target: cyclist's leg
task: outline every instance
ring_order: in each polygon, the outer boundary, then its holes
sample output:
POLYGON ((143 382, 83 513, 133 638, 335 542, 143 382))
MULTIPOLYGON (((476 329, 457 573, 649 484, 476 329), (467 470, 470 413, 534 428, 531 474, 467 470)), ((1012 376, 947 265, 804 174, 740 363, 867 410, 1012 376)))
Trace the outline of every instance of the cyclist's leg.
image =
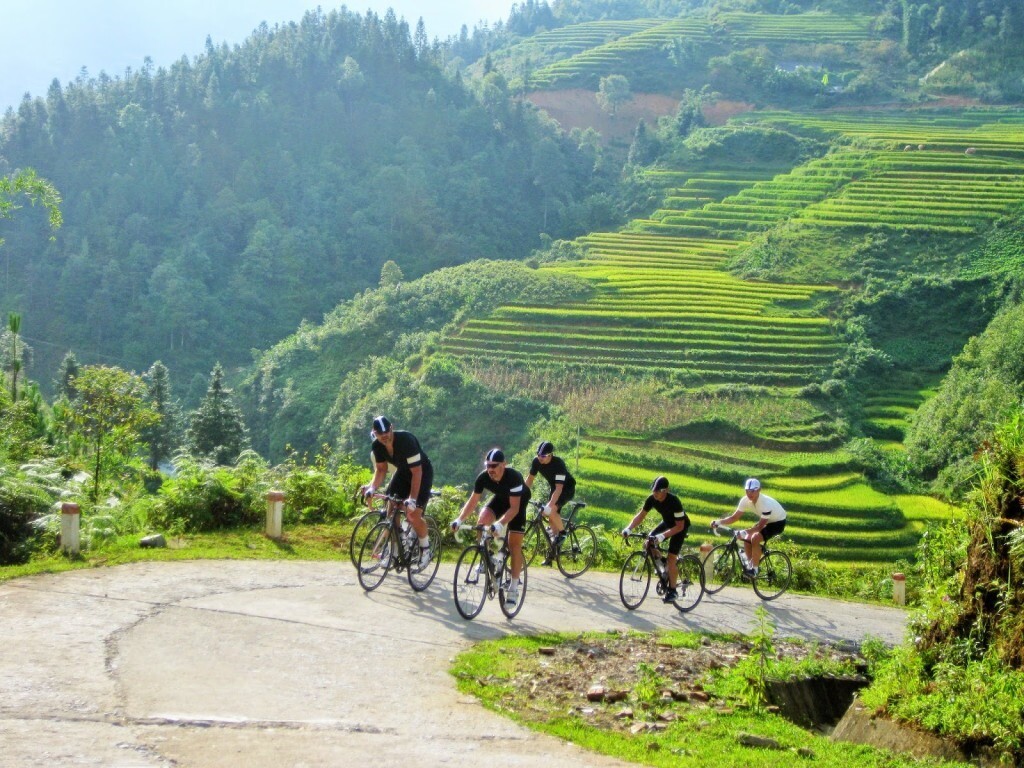
POLYGON ((754 568, 758 567, 760 561, 768 541, 782 533, 786 525, 786 520, 782 520, 769 523, 761 530, 758 537, 762 541, 761 546, 757 548, 757 561, 753 562, 754 568))
POLYGON ((511 574, 513 579, 519 579, 523 569, 523 557, 522 546, 527 516, 525 503, 521 503, 518 513, 509 523, 507 535, 507 539, 511 558, 511 574))
POLYGON ((548 503, 551 509, 551 512, 548 518, 548 520, 552 533, 556 536, 564 531, 564 527, 565 527, 560 515, 560 509, 562 508, 562 504, 560 501, 553 504, 549 501, 548 503))
POLYGON ((758 531, 749 534, 745 544, 747 555, 751 565, 754 569, 758 568, 761 558, 763 550, 762 545, 763 540, 762 532, 758 531))
MULTIPOLYGON (((667 558, 667 567, 669 579, 669 585, 672 589, 676 588, 678 580, 678 572, 677 563, 680 552, 685 541, 689 526, 688 518, 684 518, 687 522, 683 530, 671 536, 669 540, 668 547, 669 554, 667 558)), ((665 526, 667 530, 668 528, 663 522, 659 527, 665 526)), ((655 532, 660 532, 656 527, 655 532)))

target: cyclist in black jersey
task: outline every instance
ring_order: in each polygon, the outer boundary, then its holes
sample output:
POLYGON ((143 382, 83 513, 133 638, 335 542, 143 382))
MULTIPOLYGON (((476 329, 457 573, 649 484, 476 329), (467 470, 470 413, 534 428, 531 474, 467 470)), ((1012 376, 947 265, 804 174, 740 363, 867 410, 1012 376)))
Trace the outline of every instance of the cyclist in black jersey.
POLYGON ((687 534, 690 523, 680 499, 669 491, 669 481, 665 476, 659 476, 652 482, 651 493, 631 522, 622 532, 624 537, 629 535, 635 527, 641 524, 651 509, 657 510, 663 520, 651 532, 650 539, 659 544, 669 537, 669 554, 667 558, 669 581, 669 587, 664 597, 664 602, 672 602, 677 598, 676 587, 678 579, 677 558, 687 534))
POLYGON ((388 473, 389 464, 395 469, 385 493, 406 498, 403 505, 408 521, 416 533, 421 549, 421 566, 425 566, 430 560, 429 530, 423 516, 424 509, 430 498, 433 479, 433 468, 429 458, 414 435, 410 432, 394 429, 390 421, 385 416, 376 416, 370 434, 372 439, 371 456, 374 466, 373 479, 361 489, 368 503, 388 473))
POLYGON ((545 478, 550 488, 550 494, 543 511, 544 516, 548 519, 552 531, 555 535, 554 542, 542 564, 550 565, 564 535, 564 526, 560 516, 560 509, 574 497, 576 481, 561 458, 554 455, 553 443, 543 440, 538 447, 525 482, 531 490, 537 474, 545 478))
POLYGON ((519 600, 520 578, 523 567, 522 541, 527 517, 527 505, 531 497, 531 491, 520 473, 507 465, 503 451, 495 447, 486 454, 483 471, 477 476, 471 495, 451 524, 452 530, 457 531, 465 520, 476 510, 484 492, 489 490, 493 495, 478 515, 477 524, 489 526, 497 537, 507 536, 511 562, 512 583, 506 593, 506 603, 514 605, 519 600))

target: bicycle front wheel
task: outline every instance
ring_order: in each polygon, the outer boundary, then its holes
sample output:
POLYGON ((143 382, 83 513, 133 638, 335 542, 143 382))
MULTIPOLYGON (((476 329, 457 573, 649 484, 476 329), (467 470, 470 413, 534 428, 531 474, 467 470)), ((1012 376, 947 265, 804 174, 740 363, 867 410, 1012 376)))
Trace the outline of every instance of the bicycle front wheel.
POLYGON ((526 566, 532 565, 538 556, 543 560, 547 557, 548 541, 542 528, 543 524, 538 520, 529 524, 523 538, 522 550, 524 561, 526 566))
POLYGON ((711 578, 705 582, 705 591, 709 594, 716 594, 738 577, 740 566, 739 558, 736 550, 728 544, 722 544, 713 548, 708 554, 704 562, 710 560, 712 567, 708 572, 711 578))
POLYGON ((621 569, 619 589, 620 598, 624 606, 631 611, 637 608, 644 602, 650 587, 652 570, 651 562, 644 551, 637 551, 630 554, 626 559, 621 569))
POLYGON ((358 568, 358 562, 361 549, 366 534, 372 527, 383 519, 380 510, 373 509, 364 513, 358 518, 353 527, 349 543, 349 549, 350 559, 353 566, 358 568))
POLYGON ((453 586, 453 595, 457 610, 464 619, 470 620, 476 617, 481 611, 488 592, 488 581, 489 577, 486 565, 483 561, 487 553, 478 545, 474 544, 467 547, 461 554, 456 565, 453 586))
POLYGON ((753 580, 754 592, 764 600, 769 601, 781 596, 789 587, 792 579, 792 566, 788 555, 779 551, 766 551, 761 558, 757 575, 753 580))
POLYGON ((439 529, 434 519, 427 518, 429 545, 429 554, 426 562, 422 562, 422 549, 417 540, 412 544, 409 554, 410 559, 407 574, 409 583, 413 590, 419 592, 430 586, 438 571, 441 558, 441 537, 439 529))
POLYGON ((556 554, 556 560, 559 571, 567 578, 572 579, 582 575, 595 563, 598 547, 598 541, 595 533, 589 526, 580 525, 567 532, 562 541, 556 554))
POLYGON ((697 556, 690 554, 678 557, 676 565, 678 574, 676 590, 677 597, 673 604, 680 612, 685 613, 694 609, 701 601, 704 591, 704 577, 703 564, 697 556))
POLYGON ((511 575, 510 569, 507 566, 499 576, 500 581, 499 584, 498 596, 501 609, 504 615, 509 619, 514 618, 520 611, 525 600, 525 595, 527 590, 528 574, 528 569, 524 563, 519 579, 520 583, 517 598, 514 603, 509 603, 507 599, 510 585, 511 575))
POLYGON ((357 574, 360 585, 367 591, 373 591, 382 583, 388 571, 394 564, 398 552, 397 541, 390 523, 385 521, 374 526, 364 540, 360 552, 357 568, 357 574))

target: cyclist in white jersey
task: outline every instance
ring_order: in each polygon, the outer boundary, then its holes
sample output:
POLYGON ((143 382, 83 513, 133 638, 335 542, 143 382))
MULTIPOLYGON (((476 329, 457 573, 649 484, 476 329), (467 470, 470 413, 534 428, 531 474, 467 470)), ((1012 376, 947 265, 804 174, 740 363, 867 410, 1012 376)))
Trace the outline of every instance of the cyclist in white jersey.
POLYGON ((744 570, 747 577, 756 575, 762 555, 762 542, 766 542, 783 531, 786 525, 787 513, 780 503, 771 497, 761 493, 761 484, 757 478, 748 478, 744 486, 745 495, 740 500, 735 511, 728 517, 713 521, 711 525, 713 529, 721 525, 727 525, 739 519, 748 511, 754 511, 759 519, 755 525, 743 532, 746 561, 744 570))

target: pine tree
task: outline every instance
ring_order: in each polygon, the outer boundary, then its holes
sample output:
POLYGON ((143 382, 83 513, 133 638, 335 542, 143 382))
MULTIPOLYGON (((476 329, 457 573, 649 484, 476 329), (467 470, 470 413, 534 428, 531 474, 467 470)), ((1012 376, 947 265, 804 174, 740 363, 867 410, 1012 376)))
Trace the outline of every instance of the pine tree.
POLYGON ((192 454, 212 458, 218 464, 230 464, 249 444, 248 436, 241 411, 232 403, 231 390, 225 387, 223 369, 218 361, 213 369, 206 395, 198 408, 190 414, 189 425, 186 435, 186 445, 192 454))
POLYGON ((149 465, 152 470, 157 470, 160 463, 170 457, 178 444, 179 406, 172 397, 168 368, 160 361, 155 361, 144 377, 148 391, 147 398, 150 409, 159 416, 159 421, 143 431, 142 437, 149 447, 149 465))
POLYGON ((70 351, 65 354, 61 362, 54 384, 55 390, 58 397, 63 397, 69 401, 74 400, 76 393, 73 381, 78 374, 80 369, 77 359, 74 353, 70 351))

